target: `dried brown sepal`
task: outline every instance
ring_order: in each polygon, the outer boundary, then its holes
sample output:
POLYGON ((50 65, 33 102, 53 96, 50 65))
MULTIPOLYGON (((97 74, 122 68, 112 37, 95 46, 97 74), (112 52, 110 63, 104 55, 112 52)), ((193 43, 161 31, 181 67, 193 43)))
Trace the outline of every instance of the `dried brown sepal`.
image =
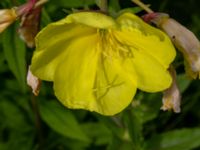
POLYGON ((27 84, 31 87, 32 91, 32 93, 36 96, 40 95, 39 94, 40 89, 41 85, 41 80, 32 74, 31 69, 30 71, 30 67, 29 66, 27 77, 27 84))
POLYGON ((172 110, 176 113, 180 113, 181 111, 180 104, 181 106, 181 94, 177 84, 176 77, 176 73, 175 69, 171 66, 169 69, 170 74, 172 78, 172 83, 170 87, 166 90, 163 92, 163 96, 162 101, 163 105, 162 105, 161 109, 165 111, 168 110, 172 110))
POLYGON ((20 26, 18 30, 18 32, 20 36, 21 39, 26 43, 28 47, 33 48, 35 45, 35 40, 34 40, 37 33, 38 33, 39 27, 40 17, 41 7, 36 7, 38 8, 35 8, 31 10, 26 14, 21 17, 21 21, 20 26))
POLYGON ((38 7, 32 10, 27 14, 23 16, 22 15, 21 21, 20 28, 19 26, 18 32, 22 40, 26 42, 27 46, 31 48, 35 46, 35 39, 34 41, 36 34, 37 34, 39 29, 39 25, 40 19, 39 19, 40 17, 41 7, 38 7))
POLYGON ((1 33, 11 24, 17 19, 17 15, 15 9, 11 8, 13 9, 4 9, 0 10, 0 33, 1 33))
POLYGON ((192 32, 182 25, 175 20, 171 18, 169 18, 167 14, 161 13, 153 13, 156 14, 154 18, 150 21, 154 23, 160 28, 167 33, 178 50, 183 54, 185 61, 185 68, 188 75, 193 79, 200 78, 200 43, 196 36, 192 32))
POLYGON ((19 30, 18 28, 18 32, 22 40, 26 43, 28 47, 33 48, 35 45, 35 37, 39 30, 40 17, 42 5, 46 3, 48 1, 46 0, 31 0, 29 1, 23 5, 17 8, 17 13, 20 17, 21 20, 19 30))

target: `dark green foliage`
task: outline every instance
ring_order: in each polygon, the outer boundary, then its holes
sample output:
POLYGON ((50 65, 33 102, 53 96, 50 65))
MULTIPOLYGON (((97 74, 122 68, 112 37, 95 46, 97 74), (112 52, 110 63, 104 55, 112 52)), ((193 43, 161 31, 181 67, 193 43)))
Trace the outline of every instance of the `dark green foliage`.
POLYGON ((85 141, 89 141, 88 137, 83 132, 81 129, 81 125, 79 125, 75 117, 72 112, 68 110, 59 104, 58 103, 57 101, 42 101, 39 105, 41 117, 51 128, 62 135, 73 139, 85 141))
POLYGON ((25 90, 26 82, 25 84, 26 66, 25 57, 26 51, 24 41, 23 43, 17 34, 16 30, 18 29, 13 26, 10 29, 5 31, 2 35, 2 42, 5 58, 7 62, 10 69, 17 79, 22 90, 24 91, 25 90))

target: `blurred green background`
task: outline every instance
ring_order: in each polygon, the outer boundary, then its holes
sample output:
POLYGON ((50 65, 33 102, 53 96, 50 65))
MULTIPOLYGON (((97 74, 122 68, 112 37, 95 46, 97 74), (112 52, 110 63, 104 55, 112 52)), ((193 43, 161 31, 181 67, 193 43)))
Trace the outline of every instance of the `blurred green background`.
MULTIPOLYGON (((150 94, 139 91, 131 105, 121 113, 112 117, 108 117, 82 110, 70 110, 62 106, 56 99, 53 92, 51 83, 43 82, 40 94, 37 98, 33 96, 30 89, 26 84, 26 77, 27 67, 30 62, 34 49, 27 48, 16 32, 19 22, 16 22, 0 35, 0 131, 0 150, 101 150, 200 150, 200 80, 195 80, 191 81, 185 76, 182 56, 178 53, 176 60, 174 64, 178 73, 178 81, 182 94, 182 110, 180 114, 176 114, 172 112, 164 112, 160 110, 161 105, 162 93, 150 94)), ((144 0, 143 2, 147 4, 151 4, 151 8, 156 11, 167 12, 172 17, 193 31, 200 40, 200 1, 196 0, 144 0)), ((60 19, 77 9, 98 9, 95 0, 51 0, 43 6, 41 20, 41 28, 52 22, 60 19)), ((136 6, 129 0, 109 0, 109 10, 111 14, 115 14, 122 9, 129 8, 134 11, 136 6)), ((24 3, 24 0, 0 0, 0 9, 13 7, 24 3)), ((139 15, 145 14, 142 10, 139 15)))

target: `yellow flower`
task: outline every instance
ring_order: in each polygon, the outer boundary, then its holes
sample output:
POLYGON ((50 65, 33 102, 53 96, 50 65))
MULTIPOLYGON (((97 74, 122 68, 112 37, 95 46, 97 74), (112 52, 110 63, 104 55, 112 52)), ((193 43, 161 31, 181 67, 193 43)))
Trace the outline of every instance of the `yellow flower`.
POLYGON ((113 115, 121 111, 130 104, 136 92, 136 88, 149 92, 154 92, 161 91, 169 87, 172 80, 167 69, 175 56, 175 51, 168 37, 161 31, 146 24, 138 17, 130 13, 123 14, 116 19, 110 17, 100 13, 92 12, 80 12, 68 16, 64 19, 49 25, 40 32, 36 38, 36 50, 32 58, 31 71, 35 75, 41 79, 49 81, 53 81, 54 85, 55 94, 62 103, 69 108, 84 109, 97 112, 104 115, 113 115))
POLYGON ((0 33, 4 31, 7 27, 15 21, 17 17, 16 11, 13 9, 3 9, 1 10, 0 11, 0 33))

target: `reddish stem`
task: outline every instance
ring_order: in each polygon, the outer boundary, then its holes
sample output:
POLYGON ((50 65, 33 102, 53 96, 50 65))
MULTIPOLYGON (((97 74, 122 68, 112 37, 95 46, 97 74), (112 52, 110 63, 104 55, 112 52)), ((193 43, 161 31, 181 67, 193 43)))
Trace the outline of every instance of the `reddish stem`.
POLYGON ((17 8, 17 14, 19 17, 30 12, 34 7, 35 3, 36 5, 37 0, 29 0, 28 2, 23 5, 21 5, 21 6, 17 8))
POLYGON ((149 13, 142 16, 142 18, 145 22, 150 23, 152 19, 154 19, 157 15, 157 13, 152 12, 154 13, 149 13))
POLYGON ((28 0, 31 2, 35 4, 37 1, 38 0, 28 0))

